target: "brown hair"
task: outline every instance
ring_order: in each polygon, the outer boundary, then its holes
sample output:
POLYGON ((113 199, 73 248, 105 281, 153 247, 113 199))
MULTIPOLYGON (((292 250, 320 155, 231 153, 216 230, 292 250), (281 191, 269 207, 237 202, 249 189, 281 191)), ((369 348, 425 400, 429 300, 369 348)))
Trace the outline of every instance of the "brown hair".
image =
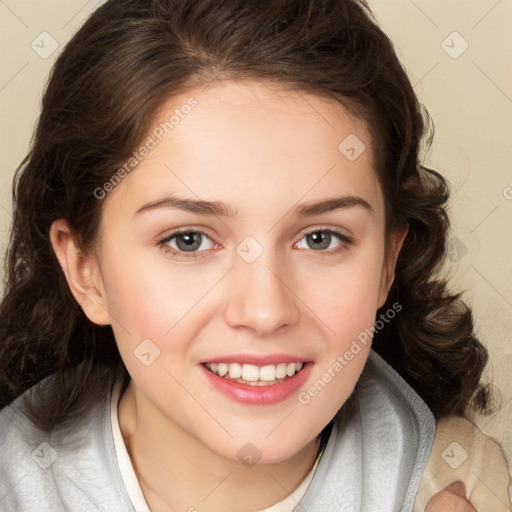
POLYGON ((443 176, 419 165, 419 146, 426 133, 428 114, 423 112, 390 41, 373 20, 368 6, 354 0, 142 0, 110 0, 97 9, 67 45, 54 66, 43 97, 42 111, 29 153, 17 171, 13 187, 14 207, 4 297, 0 309, 0 408, 44 378, 55 373, 55 378, 39 406, 30 407, 31 419, 45 430, 83 413, 120 378, 126 387, 130 377, 121 359, 111 327, 92 325, 72 296, 49 241, 50 226, 57 218, 67 218, 84 253, 93 246, 103 204, 93 193, 107 182, 144 139, 160 107, 173 95, 216 79, 254 79, 271 81, 281 86, 338 100, 365 122, 372 134, 379 178, 385 195, 387 234, 393 226, 408 223, 410 227, 397 263, 395 280, 382 312, 398 301, 404 309, 375 336, 373 346, 423 398, 437 418, 450 414, 463 415, 473 400, 483 410, 487 400, 486 390, 478 386, 488 355, 474 334, 472 313, 457 294, 451 294, 437 273, 445 257, 445 244, 449 222, 445 211, 449 192, 443 176))

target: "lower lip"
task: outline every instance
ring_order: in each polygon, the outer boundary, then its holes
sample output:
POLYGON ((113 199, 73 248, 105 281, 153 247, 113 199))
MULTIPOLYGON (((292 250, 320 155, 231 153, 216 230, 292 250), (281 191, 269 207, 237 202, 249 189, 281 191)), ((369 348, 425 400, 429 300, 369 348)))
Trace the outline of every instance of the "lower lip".
POLYGON ((261 386, 254 386, 243 384, 217 376, 202 365, 200 367, 206 377, 214 388, 235 401, 246 404, 255 405, 271 405, 285 400, 301 387, 310 375, 313 363, 305 363, 301 371, 297 373, 293 376, 278 384, 261 386))

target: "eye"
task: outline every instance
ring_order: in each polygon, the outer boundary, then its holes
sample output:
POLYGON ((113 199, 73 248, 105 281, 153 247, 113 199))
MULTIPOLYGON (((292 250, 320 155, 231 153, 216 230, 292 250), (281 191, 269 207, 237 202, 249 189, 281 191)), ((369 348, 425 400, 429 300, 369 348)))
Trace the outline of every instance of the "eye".
POLYGON ((352 238, 337 231, 324 229, 317 229, 305 234, 297 244, 297 247, 301 249, 308 248, 318 252, 325 252, 329 253, 334 252, 338 252, 342 250, 353 243, 352 238), (304 245, 303 240, 305 241, 306 247, 304 245))
MULTIPOLYGON (((170 253, 174 256, 188 258, 197 258, 206 255, 206 251, 213 248, 216 245, 210 237, 202 231, 189 229, 174 232, 164 239, 157 243, 166 253, 170 253)), ((327 255, 340 252, 352 245, 354 241, 352 238, 338 231, 329 229, 316 229, 307 233, 297 242, 296 247, 300 249, 311 249, 315 252, 327 255)))
POLYGON ((167 237, 158 243, 166 252, 170 252, 175 255, 190 257, 196 257, 200 256, 200 253, 212 248, 215 244, 207 234, 201 231, 193 230, 185 230, 176 232, 167 237))

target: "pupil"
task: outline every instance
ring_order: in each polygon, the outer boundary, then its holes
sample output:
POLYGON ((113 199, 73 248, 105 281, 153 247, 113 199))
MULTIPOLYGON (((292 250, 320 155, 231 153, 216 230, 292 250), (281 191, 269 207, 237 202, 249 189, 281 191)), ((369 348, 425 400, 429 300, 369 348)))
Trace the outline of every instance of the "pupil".
MULTIPOLYGON (((330 243, 331 235, 328 233, 319 231, 312 233, 307 237, 309 238, 308 242, 311 242, 312 245, 316 244, 317 245, 316 249, 325 249, 329 247, 330 243), (320 247, 317 246, 320 245, 320 247)), ((311 247, 314 248, 316 247, 311 247)))
POLYGON ((183 250, 189 251, 192 249, 197 249, 200 245, 200 235, 195 233, 184 233, 177 236, 176 242, 179 248, 183 250))

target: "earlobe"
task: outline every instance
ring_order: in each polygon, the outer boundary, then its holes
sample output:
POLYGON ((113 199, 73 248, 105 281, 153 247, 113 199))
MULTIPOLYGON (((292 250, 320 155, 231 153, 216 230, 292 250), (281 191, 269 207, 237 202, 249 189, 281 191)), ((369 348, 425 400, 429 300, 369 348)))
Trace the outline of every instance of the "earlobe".
POLYGON ((92 256, 84 256, 76 242, 74 234, 68 223, 65 219, 59 219, 53 222, 50 231, 50 238, 53 249, 64 273, 69 287, 73 295, 89 319, 94 323, 100 325, 109 325, 111 322, 105 293, 101 276, 96 258, 92 256))
POLYGON ((400 251, 409 229, 408 223, 405 227, 396 228, 391 234, 391 237, 389 243, 388 252, 384 266, 383 265, 381 284, 379 293, 378 308, 382 307, 385 303, 390 289, 394 281, 396 264, 400 251))

